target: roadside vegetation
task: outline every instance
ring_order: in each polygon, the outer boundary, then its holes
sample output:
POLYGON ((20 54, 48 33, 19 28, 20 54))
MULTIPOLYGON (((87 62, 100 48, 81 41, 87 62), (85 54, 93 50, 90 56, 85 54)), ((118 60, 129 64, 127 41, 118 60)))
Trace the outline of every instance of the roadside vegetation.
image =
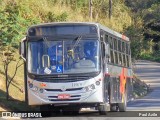
MULTIPOLYGON (((8 67, 8 80, 10 80, 14 74, 16 68, 16 64, 19 59, 18 50, 18 46, 20 41, 26 34, 27 28, 32 25, 42 23, 51 22, 70 21, 68 22, 77 21, 91 21, 89 14, 89 4, 88 0, 0 0, 0 52, 1 50, 0 59, 0 106, 6 109, 17 110, 29 110, 34 109, 27 106, 24 102, 24 95, 23 72, 23 65, 19 67, 15 76, 10 85, 9 90, 9 101, 6 101, 6 88, 5 84, 6 80, 5 75, 4 62, 4 52, 9 45, 15 51, 11 51, 14 57, 8 67)), ((108 0, 93 0, 93 15, 92 22, 98 22, 114 30, 126 35, 130 38, 131 42, 132 55, 133 59, 147 59, 151 60, 160 61, 160 54, 159 50, 160 44, 159 42, 160 38, 160 24, 158 11, 160 10, 159 1, 157 0, 112 0, 112 10, 111 19, 109 19, 109 13, 108 0)), ((139 81, 135 78, 135 86, 138 86, 139 81)), ((139 91, 136 91, 135 94, 139 94, 139 91)), ((134 87, 137 89, 142 89, 139 87, 134 87)))
POLYGON ((145 96, 147 93, 151 92, 150 86, 149 86, 144 82, 142 82, 135 74, 134 76, 133 80, 134 78, 133 83, 133 98, 137 98, 145 96))

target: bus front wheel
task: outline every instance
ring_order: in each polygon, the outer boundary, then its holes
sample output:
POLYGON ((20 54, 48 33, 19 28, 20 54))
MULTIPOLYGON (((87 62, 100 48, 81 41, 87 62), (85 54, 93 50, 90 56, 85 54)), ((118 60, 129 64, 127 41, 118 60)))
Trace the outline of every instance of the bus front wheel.
POLYGON ((62 107, 62 111, 63 115, 78 115, 81 108, 79 107, 78 107, 72 106, 74 107, 69 107, 65 108, 67 107, 63 108, 62 107))
POLYGON ((40 112, 42 113, 42 117, 47 117, 51 116, 51 112, 50 107, 49 105, 41 105, 40 108, 40 112))

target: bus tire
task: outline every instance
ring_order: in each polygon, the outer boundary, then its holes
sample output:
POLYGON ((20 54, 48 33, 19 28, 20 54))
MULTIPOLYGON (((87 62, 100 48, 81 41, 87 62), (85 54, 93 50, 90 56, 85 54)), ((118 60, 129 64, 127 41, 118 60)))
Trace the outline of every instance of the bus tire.
POLYGON ((125 112, 127 107, 127 91, 124 95, 124 102, 122 103, 118 103, 119 111, 121 112, 125 112))
POLYGON ((50 105, 41 105, 40 108, 40 112, 42 113, 42 117, 50 117, 51 115, 52 114, 50 109, 50 105))
POLYGON ((103 104, 98 106, 98 110, 100 115, 107 115, 107 114, 109 110, 109 106, 110 108, 109 104, 103 104))
POLYGON ((113 112, 117 112, 118 111, 118 107, 116 103, 112 103, 111 105, 110 103, 110 111, 113 112))

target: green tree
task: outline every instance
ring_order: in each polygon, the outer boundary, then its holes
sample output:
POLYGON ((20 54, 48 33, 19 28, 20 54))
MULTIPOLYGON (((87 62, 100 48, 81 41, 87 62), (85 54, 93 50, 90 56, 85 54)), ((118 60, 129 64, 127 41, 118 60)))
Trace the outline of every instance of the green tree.
POLYGON ((18 43, 17 39, 20 33, 19 34, 19 29, 21 29, 21 25, 20 25, 18 20, 19 16, 19 7, 16 2, 12 1, 7 1, 5 7, 0 10, 0 44, 1 56, 1 60, 3 63, 5 76, 6 84, 6 98, 8 101, 9 97, 9 88, 10 84, 13 80, 16 74, 18 67, 19 67, 24 63, 18 64, 20 63, 20 59, 17 63, 15 70, 15 72, 12 77, 9 77, 8 72, 8 68, 10 63, 14 61, 15 61, 14 55, 15 49, 16 48, 18 47, 18 43))
POLYGON ((125 32, 126 35, 130 38, 131 44, 131 48, 132 58, 134 59, 138 59, 140 57, 141 53, 141 50, 142 52, 144 46, 143 45, 144 36, 143 35, 143 23, 141 18, 135 15, 131 17, 133 18, 132 21, 133 21, 132 25, 127 28, 125 32))

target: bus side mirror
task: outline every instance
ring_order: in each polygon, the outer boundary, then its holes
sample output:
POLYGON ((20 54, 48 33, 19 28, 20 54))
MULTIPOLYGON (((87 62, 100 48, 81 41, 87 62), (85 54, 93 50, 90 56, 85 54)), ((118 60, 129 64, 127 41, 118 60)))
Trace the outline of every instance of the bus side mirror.
POLYGON ((19 53, 22 59, 26 60, 25 50, 26 38, 22 39, 22 40, 19 44, 19 53))

